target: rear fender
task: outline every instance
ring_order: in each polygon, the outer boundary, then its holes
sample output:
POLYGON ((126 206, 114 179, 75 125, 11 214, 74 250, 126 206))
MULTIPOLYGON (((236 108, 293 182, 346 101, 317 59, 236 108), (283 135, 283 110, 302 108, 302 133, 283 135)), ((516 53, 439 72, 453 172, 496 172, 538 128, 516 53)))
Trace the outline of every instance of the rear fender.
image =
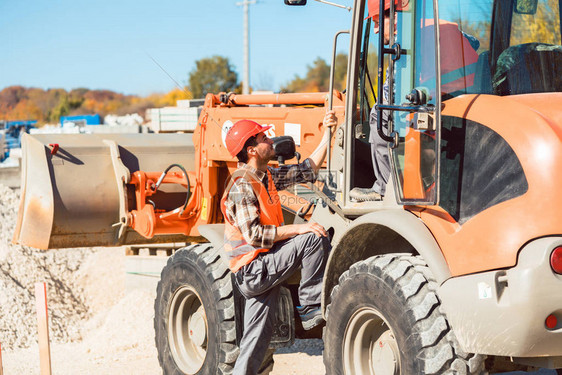
POLYGON ((419 254, 428 265, 439 284, 451 277, 451 273, 443 255, 437 243, 429 230, 420 219, 408 211, 401 209, 387 209, 367 214, 353 221, 346 230, 336 241, 330 254, 323 282, 323 293, 322 300, 324 308, 328 305, 331 292, 333 288, 338 282, 339 277, 355 263, 373 256, 391 253, 400 253, 419 254))
POLYGON ((218 252, 225 267, 228 267, 229 263, 227 259, 223 248, 224 246, 224 238, 225 224, 209 224, 198 226, 198 230, 200 234, 212 244, 216 252, 218 252))

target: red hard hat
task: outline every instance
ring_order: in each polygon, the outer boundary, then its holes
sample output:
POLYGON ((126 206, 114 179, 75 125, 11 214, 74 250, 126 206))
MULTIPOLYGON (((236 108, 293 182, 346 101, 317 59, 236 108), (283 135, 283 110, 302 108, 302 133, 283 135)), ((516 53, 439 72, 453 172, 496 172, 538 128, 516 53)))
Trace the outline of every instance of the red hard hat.
MULTIPOLYGON (((370 18, 379 16, 380 0, 368 0, 369 19, 370 18)), ((395 10, 399 11, 408 9, 409 0, 395 0, 395 10)), ((391 0, 385 0, 385 10, 390 9, 391 0)))
POLYGON ((249 138, 263 132, 273 127, 269 125, 263 126, 254 121, 245 119, 236 122, 227 132, 225 141, 227 149, 232 156, 236 156, 242 149, 245 143, 249 138))

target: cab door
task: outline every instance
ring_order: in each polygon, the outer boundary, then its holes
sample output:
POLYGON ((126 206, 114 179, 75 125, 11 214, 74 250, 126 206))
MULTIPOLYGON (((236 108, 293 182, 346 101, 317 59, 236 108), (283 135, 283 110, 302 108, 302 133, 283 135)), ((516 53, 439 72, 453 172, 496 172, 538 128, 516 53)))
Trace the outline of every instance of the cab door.
MULTIPOLYGON (((377 185, 374 172, 379 172, 383 186, 391 181, 398 204, 437 205, 439 184, 438 180, 439 160, 437 151, 439 146, 440 80, 436 42, 439 32, 434 26, 434 19, 438 19, 434 11, 435 0, 396 0, 397 6, 391 3, 391 27, 388 44, 384 40, 384 23, 382 18, 375 20, 369 17, 369 7, 373 2, 359 1, 355 4, 362 4, 361 14, 356 15, 354 25, 360 26, 353 32, 351 54, 356 60, 356 64, 350 63, 348 87, 358 87, 348 99, 348 111, 351 121, 353 140, 347 139, 348 172, 346 176, 348 186, 366 188, 377 185), (372 158, 376 171, 356 167, 351 161, 364 161, 372 158), (365 143, 370 143, 370 150, 365 150, 365 143)), ((350 201, 354 213, 360 209, 350 201)), ((380 1, 384 7, 385 0, 380 1)))
POLYGON ((378 104, 378 111, 386 110, 390 111, 389 134, 381 134, 389 144, 395 191, 399 203, 410 204, 432 205, 437 203, 438 191, 438 180, 437 175, 439 159, 437 150, 439 146, 439 116, 440 102, 438 65, 435 63, 438 58, 435 41, 438 36, 438 31, 434 25, 434 19, 438 19, 434 12, 433 1, 410 1, 407 7, 395 12, 396 30, 390 38, 390 45, 385 47, 382 52, 391 56, 385 85, 389 87, 389 103, 378 104))

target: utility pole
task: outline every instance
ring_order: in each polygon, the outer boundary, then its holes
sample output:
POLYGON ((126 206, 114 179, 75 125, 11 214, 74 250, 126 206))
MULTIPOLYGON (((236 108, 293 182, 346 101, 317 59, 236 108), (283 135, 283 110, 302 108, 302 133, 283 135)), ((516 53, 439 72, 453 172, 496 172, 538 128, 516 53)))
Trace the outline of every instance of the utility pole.
POLYGON ((243 6, 244 14, 243 24, 244 30, 244 64, 243 87, 243 94, 249 94, 249 90, 250 86, 249 81, 250 81, 249 76, 249 5, 258 2, 255 0, 245 0, 241 2, 235 4, 238 6, 243 6))

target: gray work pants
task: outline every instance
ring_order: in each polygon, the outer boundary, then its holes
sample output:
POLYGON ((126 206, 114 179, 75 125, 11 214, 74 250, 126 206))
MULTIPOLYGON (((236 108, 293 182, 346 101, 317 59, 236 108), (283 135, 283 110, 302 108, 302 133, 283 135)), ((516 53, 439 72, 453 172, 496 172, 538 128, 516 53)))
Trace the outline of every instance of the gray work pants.
POLYGON ((235 275, 236 282, 241 292, 246 299, 244 317, 244 331, 240 346, 240 353, 234 368, 234 375, 253 375, 257 374, 272 336, 275 320, 280 284, 301 267, 301 280, 298 291, 300 305, 305 306, 320 304, 321 300, 322 282, 327 259, 331 246, 329 240, 325 237, 318 237, 312 233, 306 233, 277 243, 267 252, 261 254, 249 264, 241 268, 235 275))
MULTIPOLYGON (((369 140, 371 147, 371 153, 372 163, 376 180, 371 188, 377 193, 384 196, 386 191, 386 187, 391 174, 388 143, 379 136, 377 129, 377 112, 374 106, 370 116, 370 135, 369 140)), ((388 135, 388 129, 389 111, 383 111, 383 119, 382 124, 383 132, 388 135)))
POLYGON ((390 166, 390 160, 388 147, 388 143, 381 138, 379 136, 376 143, 371 143, 371 155, 374 172, 376 179, 372 187, 372 190, 384 197, 386 192, 386 188, 391 171, 390 166))
MULTIPOLYGON (((386 190, 386 186, 390 177, 391 170, 390 167, 390 161, 388 143, 382 139, 378 133, 377 126, 378 112, 375 106, 372 107, 369 118, 370 130, 369 142, 371 145, 371 155, 374 172, 376 179, 373 185, 372 189, 384 197, 386 190)), ((382 104, 389 104, 389 72, 387 69, 386 78, 383 87, 383 93, 382 104)), ((382 111, 382 125, 383 133, 388 134, 388 124, 390 117, 390 111, 382 111)))

